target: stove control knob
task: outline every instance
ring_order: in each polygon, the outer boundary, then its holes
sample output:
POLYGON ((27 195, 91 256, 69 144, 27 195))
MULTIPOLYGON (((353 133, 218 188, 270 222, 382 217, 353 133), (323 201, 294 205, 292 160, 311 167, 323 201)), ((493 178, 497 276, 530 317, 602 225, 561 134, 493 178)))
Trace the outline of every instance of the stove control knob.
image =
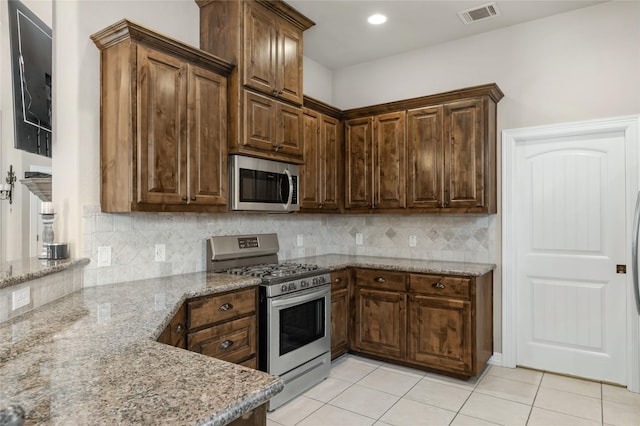
POLYGON ((281 291, 283 292, 287 292, 288 290, 288 288, 286 284, 283 284, 281 287, 281 291))
POLYGON ((296 286, 295 282, 291 282, 290 284, 289 282, 289 290, 296 290, 297 287, 296 286))
POLYGON ((309 283, 307 280, 301 280, 300 283, 301 288, 305 288, 309 287, 310 284, 309 283))

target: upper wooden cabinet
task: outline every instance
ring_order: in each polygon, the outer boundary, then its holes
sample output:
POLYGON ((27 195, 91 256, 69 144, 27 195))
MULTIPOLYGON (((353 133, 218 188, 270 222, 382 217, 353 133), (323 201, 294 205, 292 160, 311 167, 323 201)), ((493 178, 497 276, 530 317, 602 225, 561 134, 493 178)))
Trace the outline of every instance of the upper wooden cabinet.
POLYGON ((233 67, 218 58, 126 20, 122 20, 90 37, 101 51, 101 209, 106 212, 151 211, 225 211, 227 203, 227 77, 233 67))
POLYGON ((243 83, 247 86, 263 92, 301 105, 303 100, 302 85, 302 31, 291 25, 264 7, 256 3, 246 3, 245 8, 244 45, 244 55, 246 63, 243 83))
POLYGON ((345 156, 346 160, 345 191, 345 207, 354 212, 372 206, 382 212, 399 213, 496 213, 496 107, 503 94, 494 83, 436 95, 345 111, 345 156), (402 118, 406 112, 406 127, 402 118), (380 116, 376 112, 386 112, 380 116))
POLYGON ((304 126, 304 163, 300 169, 300 187, 301 208, 306 211, 322 212, 339 209, 342 203, 342 166, 343 162, 342 149, 342 128, 339 119, 310 108, 304 108, 303 112, 304 126))
POLYGON ((406 192, 405 185, 405 111, 397 112, 349 120, 345 121, 345 177, 346 181, 345 208, 349 209, 404 208, 406 204, 405 197, 406 192))
POLYGON ((231 153, 242 153, 259 157, 297 163, 303 163, 303 128, 301 107, 303 100, 302 87, 303 31, 315 24, 282 1, 243 0, 237 1, 197 0, 200 10, 201 48, 225 59, 238 66, 231 76, 231 99, 229 137, 229 148, 231 153))

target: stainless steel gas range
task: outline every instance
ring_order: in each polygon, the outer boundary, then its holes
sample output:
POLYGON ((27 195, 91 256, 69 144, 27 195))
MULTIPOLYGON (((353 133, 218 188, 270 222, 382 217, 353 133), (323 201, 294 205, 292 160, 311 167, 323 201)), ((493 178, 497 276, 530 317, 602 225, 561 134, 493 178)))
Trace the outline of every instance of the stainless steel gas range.
POLYGON ((292 263, 278 263, 279 244, 276 233, 233 236, 215 236, 207 239, 207 270, 238 275, 259 277, 262 281, 259 290, 258 318, 258 368, 271 374, 282 376, 285 383, 284 390, 269 401, 270 412, 329 376, 330 366, 330 325, 331 313, 330 270, 315 265, 292 263))

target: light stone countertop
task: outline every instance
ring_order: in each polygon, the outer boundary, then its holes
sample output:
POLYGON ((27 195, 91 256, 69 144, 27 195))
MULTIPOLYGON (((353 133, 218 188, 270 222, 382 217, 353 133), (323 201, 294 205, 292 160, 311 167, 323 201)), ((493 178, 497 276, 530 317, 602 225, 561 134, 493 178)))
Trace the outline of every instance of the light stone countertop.
POLYGON ((48 260, 43 260, 36 257, 2 263, 0 263, 0 289, 1 289, 39 278, 74 267, 83 266, 89 264, 90 260, 86 258, 74 259, 48 260))
POLYGON ((180 305, 188 298, 258 285, 259 279, 202 272, 88 288, 78 291, 0 325, 0 400, 5 407, 15 404, 24 409, 27 424, 189 424, 222 425, 264 403, 284 387, 282 380, 269 374, 159 343, 155 341, 180 305))
POLYGON ((316 264, 323 267, 328 267, 333 271, 349 267, 372 268, 395 271, 454 275, 467 276, 480 276, 496 268, 495 264, 461 262, 383 257, 355 255, 328 254, 289 260, 292 262, 316 264))

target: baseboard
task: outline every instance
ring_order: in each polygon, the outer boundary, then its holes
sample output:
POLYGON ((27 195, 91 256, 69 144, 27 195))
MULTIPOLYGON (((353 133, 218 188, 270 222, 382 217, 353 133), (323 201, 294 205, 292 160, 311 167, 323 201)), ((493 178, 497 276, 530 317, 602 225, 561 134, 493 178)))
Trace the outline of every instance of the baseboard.
POLYGON ((503 366, 503 364, 502 353, 500 353, 494 352, 493 356, 488 360, 488 364, 493 365, 499 366, 503 366))

